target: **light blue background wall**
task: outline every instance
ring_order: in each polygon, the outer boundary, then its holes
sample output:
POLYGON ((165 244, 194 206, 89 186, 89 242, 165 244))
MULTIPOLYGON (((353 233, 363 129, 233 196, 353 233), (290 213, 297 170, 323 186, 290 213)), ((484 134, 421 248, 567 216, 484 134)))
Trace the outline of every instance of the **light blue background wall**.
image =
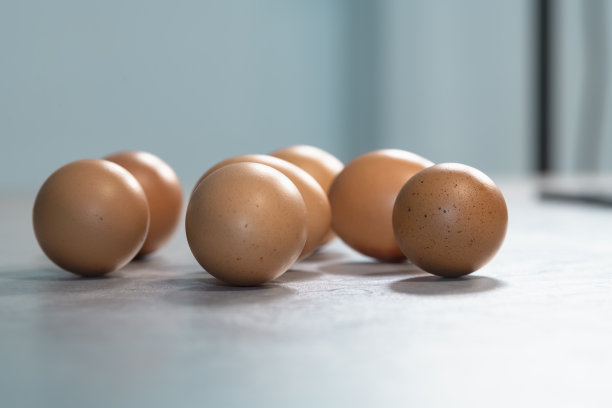
POLYGON ((0 2, 0 123, 2 172, 0 186, 37 185, 57 167, 69 161, 84 157, 98 157, 119 149, 139 149, 152 151, 167 160, 187 183, 192 183, 216 160, 239 153, 268 151, 286 144, 309 141, 335 152, 341 151, 343 118, 341 113, 343 3, 327 1, 103 1, 19 1, 0 2))
MULTIPOLYGON (((587 72, 585 58, 587 57, 586 46, 588 40, 585 30, 585 5, 592 7, 597 0, 589 2, 573 0, 563 0, 558 2, 558 21, 556 29, 556 82, 557 90, 555 112, 557 118, 555 131, 559 139, 554 156, 559 171, 563 173, 571 173, 585 171, 581 167, 578 158, 585 147, 586 139, 594 136, 581 133, 584 129, 581 120, 583 106, 587 72)), ((601 125, 602 145, 597 151, 598 157, 592 160, 599 160, 601 171, 612 172, 612 74, 610 70, 612 66, 612 1, 602 0, 603 9, 600 21, 607 25, 602 32, 594 31, 603 36, 606 47, 605 51, 594 56, 593 64, 601 64, 608 73, 607 83, 596 84, 603 94, 602 103, 603 118, 601 125)), ((598 125, 586 127, 597 129, 598 125)))
POLYGON ((456 1, 452 0, 412 1, 393 0, 384 2, 384 24, 382 28, 381 76, 382 80, 380 112, 383 139, 386 144, 410 150, 415 145, 418 151, 435 162, 459 161, 495 174, 526 172, 533 164, 533 142, 531 77, 532 73, 532 3, 527 1, 483 0, 456 1))
POLYGON ((214 162, 231 155, 252 152, 266 152, 285 145, 304 143, 315 144, 347 160, 372 148, 397 147, 419 152, 435 161, 465 161, 491 174, 527 172, 530 167, 531 145, 529 2, 506 0, 425 1, 303 0, 133 1, 3 0, 0 4, 0 189, 37 188, 54 169, 74 159, 101 156, 120 149, 146 149, 168 160, 188 187, 214 162))

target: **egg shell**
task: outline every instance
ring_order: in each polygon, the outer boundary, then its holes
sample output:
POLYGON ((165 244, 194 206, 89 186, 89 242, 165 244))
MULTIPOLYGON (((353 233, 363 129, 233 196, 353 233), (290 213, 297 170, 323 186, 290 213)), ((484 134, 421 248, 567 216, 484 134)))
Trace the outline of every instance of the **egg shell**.
POLYGON ((307 235, 307 218, 305 202, 296 186, 281 172, 260 163, 242 162, 224 166, 208 175, 195 189, 188 204, 185 223, 188 243, 193 254, 203 268, 217 278, 233 285, 247 286, 261 284, 276 278, 285 272, 298 258, 305 244, 307 235))
POLYGON ((307 229, 308 235, 307 240, 299 259, 302 259, 311 254, 321 243, 330 228, 331 222, 331 208, 326 194, 322 188, 313 177, 299 167, 279 158, 260 154, 250 154, 246 155, 236 156, 225 160, 218 163, 211 168, 201 177, 199 182, 216 170, 229 164, 244 162, 260 163, 271 167, 279 171, 289 178, 296 185, 304 200, 307 211, 307 229))
POLYGON ((109 161, 94 159, 87 159, 70 163, 57 170, 44 182, 37 195, 33 209, 33 225, 36 238, 42 250, 55 264, 66 270, 82 276, 98 276, 111 272, 124 266, 138 253, 144 242, 149 227, 149 211, 145 194, 140 184, 129 172, 122 167, 109 161))
POLYGON ((311 175, 321 186, 326 193, 328 192, 334 179, 344 168, 344 164, 337 158, 328 152, 317 147, 306 145, 296 145, 274 151, 270 155, 287 161, 301 168, 311 175))
POLYGON ((490 178, 480 171, 469 166, 455 163, 446 163, 433 166, 419 172, 408 181, 398 195, 393 212, 393 223, 395 235, 400 247, 408 259, 427 272, 444 277, 459 277, 470 273, 480 268, 492 259, 503 243, 507 229, 508 219, 507 207, 502 193, 490 178))
POLYGON ((182 190, 180 182, 174 170, 162 159, 148 152, 134 151, 123 151, 106 156, 105 159, 118 164, 130 172, 140 183, 146 195, 150 213, 150 226, 145 242, 138 255, 143 256, 151 253, 162 247, 171 237, 178 225, 182 214, 182 190))
POLYGON ((416 154, 396 149, 384 149, 370 152, 360 156, 348 163, 334 181, 330 189, 329 198, 332 210, 332 228, 346 244, 365 255, 385 261, 398 261, 405 258, 397 244, 393 233, 392 218, 393 206, 398 193, 407 180, 417 172, 433 164, 428 160, 416 154))
MULTIPOLYGON (((328 152, 317 147, 308 145, 295 145, 274 151, 270 155, 283 159, 299 167, 311 175, 321 186, 327 195, 335 177, 342 171, 344 165, 339 159, 328 152)), ((330 225, 330 229, 323 239, 320 245, 325 245, 333 240, 335 237, 330 225)))

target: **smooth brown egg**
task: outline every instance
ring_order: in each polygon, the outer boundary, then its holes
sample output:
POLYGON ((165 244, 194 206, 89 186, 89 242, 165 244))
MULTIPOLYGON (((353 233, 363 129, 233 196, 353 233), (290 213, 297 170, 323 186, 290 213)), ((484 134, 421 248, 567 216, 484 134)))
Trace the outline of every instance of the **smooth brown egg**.
POLYGON ((188 243, 193 254, 202 267, 212 275, 230 284, 243 286, 256 285, 275 279, 286 271, 299 257, 307 238, 307 210, 301 194, 293 182, 279 171, 260 163, 242 162, 224 166, 213 172, 200 182, 192 194, 187 210, 185 224, 188 243))
POLYGON ((129 172, 122 167, 109 161, 94 159, 87 159, 70 163, 57 170, 44 182, 37 195, 33 209, 33 227, 38 242, 44 253, 58 266, 66 270, 82 276, 99 276, 113 271, 125 265, 138 253, 144 242, 149 227, 149 211, 146 196, 140 184, 129 172))
POLYGON ((407 180, 417 172, 433 164, 427 159, 406 151, 394 149, 384 149, 367 153, 352 160, 335 179, 330 189, 329 198, 332 210, 332 228, 346 244, 365 255, 385 261, 397 261, 405 258, 397 244, 393 233, 392 218, 393 206, 398 193, 407 180))
POLYGON ((334 179, 344 168, 344 164, 337 158, 331 154, 317 147, 306 145, 296 145, 274 151, 270 155, 283 159, 301 168, 311 175, 321 186, 327 194, 334 179))
POLYGON ((169 240, 176 229, 180 220, 182 212, 182 189, 178 177, 172 168, 160 158, 150 153, 138 151, 122 151, 105 157, 104 159, 114 162, 128 170, 140 183, 146 195, 150 211, 150 227, 145 242, 138 255, 142 256, 153 252, 160 248, 169 240))
MULTIPOLYGON (((283 159, 301 168, 311 175, 321 186, 327 195, 335 177, 343 170, 344 164, 337 158, 331 154, 317 147, 306 145, 296 145, 274 151, 270 155, 283 159)), ((328 244, 335 236, 330 226, 330 229, 319 245, 328 244)))
POLYGON ((393 212, 393 225, 398 244, 408 259, 427 272, 444 277, 459 277, 475 271, 485 265, 497 252, 503 243, 507 228, 508 216, 506 204, 502 193, 492 180, 483 173, 469 166, 455 163, 446 163, 433 166, 419 172, 408 181, 398 195, 393 212))
POLYGON ((204 179, 215 170, 232 163, 248 162, 264 164, 269 166, 279 171, 289 178, 296 186, 300 192, 304 200, 307 211, 307 230, 308 234, 306 243, 300 256, 301 260, 310 254, 318 247, 329 230, 331 222, 331 209, 327 196, 321 186, 317 183, 315 179, 306 172, 298 167, 284 160, 267 155, 257 154, 249 154, 230 158, 216 164, 203 175, 198 183, 204 179))

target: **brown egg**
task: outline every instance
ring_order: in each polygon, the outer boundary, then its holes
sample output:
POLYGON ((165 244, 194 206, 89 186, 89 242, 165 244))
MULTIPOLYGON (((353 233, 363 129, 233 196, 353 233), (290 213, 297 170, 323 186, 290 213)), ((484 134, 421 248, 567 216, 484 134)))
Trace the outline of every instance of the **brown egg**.
POLYGON ((306 145, 296 145, 274 151, 270 155, 283 159, 301 168, 311 175, 321 186, 327 194, 334 179, 344 168, 344 164, 337 158, 331 154, 317 147, 306 145))
POLYGON ((329 193, 329 198, 332 210, 332 227, 341 239, 354 249, 368 256, 385 261, 397 261, 405 258, 396 242, 393 234, 392 217, 393 206, 397 195, 402 187, 411 176, 434 163, 422 157, 406 151, 394 149, 386 149, 369 152, 356 158, 346 165, 344 169, 334 180, 329 193))
POLYGON ((430 167, 418 173, 409 180, 398 195, 393 212, 393 225, 398 244, 408 259, 427 272, 444 277, 459 277, 470 273, 482 267, 496 254, 503 242, 506 233, 508 218, 507 207, 502 193, 489 177, 478 170, 465 165, 453 163, 445 163, 430 167))
POLYGON ((243 286, 260 284, 275 279, 286 271, 298 258, 305 244, 307 235, 307 220, 306 207, 302 196, 294 184, 281 172, 263 164, 242 162, 225 166, 207 176, 193 191, 187 210, 185 223, 188 243, 193 254, 202 267, 212 275, 230 284, 243 286))
POLYGON ((269 166, 279 171, 289 178, 296 186, 300 192, 306 205, 307 213, 307 230, 308 234, 306 243, 300 256, 301 260, 313 252, 319 245, 330 228, 331 218, 331 209, 327 196, 321 187, 312 176, 298 167, 284 160, 267 155, 255 154, 249 154, 230 158, 216 164, 203 175, 198 183, 214 171, 228 164, 243 162, 250 162, 264 164, 269 166))
POLYGON ((137 254, 144 242, 148 230, 149 220, 149 211, 145 194, 140 184, 128 171, 116 164, 105 160, 87 159, 70 163, 55 171, 42 185, 35 200, 33 211, 33 225, 35 234, 41 248, 52 261, 65 270, 84 276, 97 276, 111 272, 125 265, 137 254))
POLYGON ((182 189, 177 175, 169 165, 158 157, 150 153, 137 151, 123 151, 106 156, 104 159, 114 162, 128 170, 140 183, 146 195, 150 211, 150 227, 145 242, 138 255, 142 256, 156 251, 170 239, 177 227, 182 213, 182 189))
MULTIPOLYGON (((301 168, 311 175, 321 186, 327 195, 335 177, 343 170, 344 164, 337 158, 331 154, 317 147, 306 145, 296 145, 273 151, 271 155, 287 161, 301 168)), ((328 243, 336 237, 331 228, 320 243, 321 246, 328 243)))

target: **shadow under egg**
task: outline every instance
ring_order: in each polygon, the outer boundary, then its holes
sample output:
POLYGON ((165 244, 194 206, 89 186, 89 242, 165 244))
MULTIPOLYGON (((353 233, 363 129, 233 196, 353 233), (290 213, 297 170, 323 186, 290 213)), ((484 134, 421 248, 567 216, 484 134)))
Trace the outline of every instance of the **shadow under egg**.
POLYGON ((126 282, 111 273, 99 276, 93 276, 89 277, 76 275, 58 268, 48 267, 40 267, 42 268, 20 269, 3 270, 0 274, 0 296, 12 296, 30 294, 36 294, 43 295, 52 294, 88 292, 104 290, 110 290, 122 285, 126 282))
POLYGON ((505 285, 502 281, 492 278, 483 276, 466 276, 458 278, 444 278, 436 276, 421 276, 393 282, 389 285, 390 289, 398 293, 413 295, 428 296, 440 296, 470 294, 491 291, 499 288, 505 285))
POLYGON ((317 279, 322 276, 322 273, 314 271, 309 270, 299 269, 292 268, 279 277, 272 282, 275 283, 289 283, 294 282, 307 281, 317 279))
POLYGON ((330 249, 320 248, 305 258, 297 262, 307 264, 323 262, 328 262, 342 259, 347 257, 347 254, 336 250, 330 249))
POLYGON ((226 284, 221 281, 211 277, 205 277, 201 278, 196 278, 172 279, 165 282, 158 282, 161 284, 166 284, 176 287, 168 292, 164 297, 166 301, 176 304, 188 306, 197 306, 220 307, 252 305, 264 303, 273 302, 294 294, 295 290, 273 283, 268 283, 256 286, 234 286, 226 284))
POLYGON ((324 265, 318 268, 322 272, 330 274, 346 275, 366 277, 386 277, 401 276, 413 274, 421 274, 424 272, 414 265, 408 262, 396 263, 388 263, 373 261, 354 261, 350 262, 335 263, 324 265))

